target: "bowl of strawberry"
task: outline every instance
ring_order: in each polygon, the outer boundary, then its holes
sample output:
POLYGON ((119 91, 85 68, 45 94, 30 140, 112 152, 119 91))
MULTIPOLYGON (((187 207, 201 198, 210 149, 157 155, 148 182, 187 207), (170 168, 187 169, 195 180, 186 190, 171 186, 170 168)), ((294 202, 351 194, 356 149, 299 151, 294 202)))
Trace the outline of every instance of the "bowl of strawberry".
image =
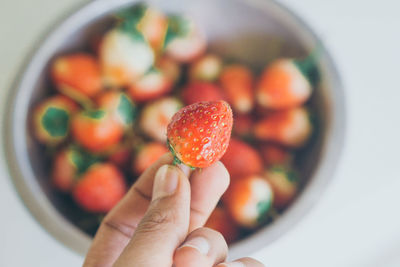
POLYGON ((130 0, 99 0, 89 3, 61 22, 43 41, 17 79, 9 98, 5 132, 5 148, 10 172, 18 192, 32 214, 50 234, 78 253, 85 254, 102 219, 118 202, 141 174, 165 153, 173 153, 176 163, 183 163, 193 168, 205 168, 219 159, 230 173, 231 183, 205 225, 221 232, 230 245, 232 257, 243 256, 272 242, 298 222, 317 201, 332 178, 344 141, 345 115, 344 96, 339 77, 331 59, 323 44, 308 26, 289 10, 273 1, 250 0, 186 1, 153 1, 149 3, 130 0))

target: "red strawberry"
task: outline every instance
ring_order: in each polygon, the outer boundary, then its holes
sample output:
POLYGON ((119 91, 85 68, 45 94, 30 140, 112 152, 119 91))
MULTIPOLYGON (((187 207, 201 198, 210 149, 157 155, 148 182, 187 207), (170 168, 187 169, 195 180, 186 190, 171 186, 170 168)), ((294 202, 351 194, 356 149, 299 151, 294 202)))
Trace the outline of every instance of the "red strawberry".
POLYGON ((220 83, 226 95, 234 110, 239 113, 246 113, 250 112, 253 108, 254 104, 254 99, 253 82, 254 78, 252 73, 250 69, 242 65, 237 64, 235 65, 231 65, 224 68, 220 76, 220 83))
POLYGON ((193 82, 184 88, 182 95, 182 97, 185 103, 189 105, 197 102, 204 101, 213 101, 224 100, 224 97, 220 88, 214 84, 213 83, 203 82, 193 82))
POLYGON ((151 142, 151 143, 146 144, 141 148, 140 149, 136 155, 133 161, 133 169, 135 173, 139 175, 142 173, 156 161, 163 155, 168 152, 168 150, 164 144, 159 143, 155 142, 151 142))
POLYGON ((208 220, 205 225, 205 227, 207 227, 217 231, 221 233, 225 239, 228 244, 229 244, 236 240, 239 235, 239 230, 235 223, 232 220, 232 219, 229 214, 226 210, 220 207, 216 207, 212 213, 211 214, 208 220))
POLYGON ((266 165, 269 166, 279 165, 286 166, 290 164, 292 162, 293 158, 293 153, 291 152, 287 149, 275 144, 268 144, 261 146, 260 151, 266 165))
POLYGON ((296 148, 304 145, 309 139, 312 133, 312 124, 311 124, 308 111, 304 108, 295 108, 281 111, 277 111, 267 116, 256 124, 253 129, 255 137, 261 140, 277 142, 283 145, 296 148))
POLYGON ((261 173, 263 168, 262 158, 259 154, 254 148, 242 141, 234 138, 232 138, 229 144, 229 146, 225 154, 221 159, 230 174, 232 178, 236 178, 249 175, 261 173))
POLYGON ((102 163, 91 166, 85 174, 81 178, 74 188, 72 193, 75 201, 84 209, 91 212, 107 212, 115 206, 124 195, 127 189, 123 175, 120 172, 115 166, 109 163, 102 163))
POLYGON ((227 102, 223 101, 211 101, 209 102, 200 102, 184 107, 174 115, 167 129, 167 136, 170 148, 175 157, 175 161, 180 162, 192 167, 203 168, 209 166, 220 159, 224 154, 228 146, 232 128, 233 120, 232 110, 227 102))
POLYGON ((245 115, 238 115, 235 117, 235 121, 233 127, 233 132, 239 136, 244 137, 250 136, 251 135, 251 131, 254 123, 254 120, 252 116, 247 114, 243 114, 245 115))

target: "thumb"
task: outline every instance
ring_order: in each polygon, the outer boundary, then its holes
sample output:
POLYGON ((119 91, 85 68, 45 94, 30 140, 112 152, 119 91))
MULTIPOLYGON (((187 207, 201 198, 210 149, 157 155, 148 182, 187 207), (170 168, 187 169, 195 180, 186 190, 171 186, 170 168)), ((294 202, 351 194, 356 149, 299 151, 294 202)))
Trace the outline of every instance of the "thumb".
POLYGON ((178 167, 170 165, 164 165, 157 171, 154 181, 152 199, 149 207, 141 222, 139 224, 131 240, 118 259, 114 266, 150 266, 171 267, 174 251, 183 241, 188 233, 190 210, 190 185, 187 177, 178 167))

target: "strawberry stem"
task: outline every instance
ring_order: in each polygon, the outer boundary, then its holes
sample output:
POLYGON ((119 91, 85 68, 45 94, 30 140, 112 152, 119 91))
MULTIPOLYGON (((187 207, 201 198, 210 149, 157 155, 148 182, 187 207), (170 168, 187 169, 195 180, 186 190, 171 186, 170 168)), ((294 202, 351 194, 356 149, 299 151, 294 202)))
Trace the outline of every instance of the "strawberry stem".
POLYGON ((317 62, 322 50, 322 46, 321 44, 317 44, 315 48, 310 52, 308 56, 302 59, 294 59, 293 61, 294 63, 303 75, 313 84, 314 84, 318 81, 319 77, 319 75, 317 66, 317 62))

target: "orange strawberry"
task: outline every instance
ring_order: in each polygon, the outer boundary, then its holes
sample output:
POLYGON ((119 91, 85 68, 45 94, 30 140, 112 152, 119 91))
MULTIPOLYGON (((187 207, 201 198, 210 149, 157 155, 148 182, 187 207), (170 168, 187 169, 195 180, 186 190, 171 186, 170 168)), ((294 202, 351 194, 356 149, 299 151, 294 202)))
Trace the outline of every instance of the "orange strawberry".
POLYGON ((191 19, 181 16, 177 15, 173 15, 168 17, 168 28, 166 36, 164 45, 167 55, 179 62, 185 63, 190 62, 194 60, 203 54, 206 48, 206 40, 204 35, 197 26, 191 19))
POLYGON ((278 59, 267 66, 262 74, 257 87, 256 97, 258 104, 265 108, 274 109, 284 109, 296 107, 301 105, 308 100, 312 92, 312 87, 306 76, 301 71, 294 60, 290 59, 278 59))
POLYGON ((106 91, 97 97, 96 100, 99 108, 108 112, 125 128, 131 126, 136 117, 136 108, 131 100, 125 93, 116 91, 106 91))
POLYGON ((224 98, 220 88, 214 84, 213 83, 203 82, 194 82, 188 85, 183 89, 182 96, 183 99, 186 104, 191 104, 202 101, 214 101, 223 100, 224 98))
POLYGON ((207 223, 206 221, 205 227, 207 227, 217 231, 221 233, 225 239, 228 244, 232 243, 234 241, 238 238, 239 234, 239 230, 238 228, 232 220, 232 219, 227 211, 221 207, 216 207, 209 217, 207 223))
POLYGON ((221 71, 222 67, 222 62, 221 58, 213 54, 207 54, 198 59, 194 62, 191 65, 189 69, 189 76, 190 80, 207 81, 211 82, 216 80, 218 77, 221 71))
POLYGON ((200 102, 184 107, 174 115, 168 126, 167 133, 169 147, 175 158, 175 162, 181 162, 191 167, 204 168, 209 166, 220 159, 224 154, 229 144, 233 121, 232 111, 228 103, 224 101, 211 101, 207 102, 200 102))
POLYGON ((102 110, 94 110, 92 111, 83 111, 75 115, 73 118, 71 127, 73 136, 76 141, 85 148, 94 153, 107 152, 120 141, 124 133, 124 129, 119 122, 114 119, 109 112, 102 110))
POLYGON ((295 108, 287 110, 274 112, 255 124, 254 129, 254 133, 255 137, 261 140, 278 142, 283 145, 291 147, 301 147, 307 142, 311 135, 312 131, 312 125, 310 121, 309 114, 305 108, 295 108))
POLYGON ((287 166, 292 162, 294 156, 292 152, 285 148, 281 146, 274 144, 266 144, 261 146, 260 151, 261 155, 262 155, 264 162, 267 166, 272 166, 276 165, 287 166))
POLYGON ((172 80, 165 73, 158 69, 152 68, 152 69, 132 84, 128 89, 128 91, 134 101, 141 102, 153 100, 162 96, 168 93, 172 90, 173 84, 172 80))
POLYGON ((267 214, 272 205, 273 199, 273 192, 270 185, 263 176, 255 175, 250 175, 252 176, 243 177, 234 181, 230 186, 223 200, 235 222, 244 227, 249 228, 253 228, 258 226, 267 219, 268 215, 267 214))
POLYGON ((33 112, 33 132, 38 141, 44 144, 54 145, 59 143, 63 141, 67 136, 69 132, 70 127, 70 123, 72 114, 78 110, 78 105, 70 99, 62 95, 57 95, 48 98, 39 103, 35 108, 33 112))
POLYGON ((254 103, 253 81, 254 79, 253 75, 250 69, 242 65, 237 64, 231 65, 224 68, 220 76, 220 83, 226 95, 234 110, 239 113, 247 113, 253 109, 254 103))
POLYGON ((51 66, 51 76, 59 92, 64 94, 79 102, 88 102, 90 98, 96 95, 102 90, 102 86, 100 68, 96 58, 88 54, 78 53, 58 57, 51 66))
POLYGON ((66 148, 59 151, 56 155, 53 163, 53 167, 51 177, 52 182, 55 187, 59 190, 63 192, 69 192, 72 188, 75 183, 78 176, 84 172, 93 164, 98 160, 91 155, 87 153, 82 150, 72 146, 66 148))
POLYGON ((113 165, 109 163, 100 163, 92 166, 82 176, 73 189, 72 194, 76 203, 84 209, 91 212, 107 212, 113 208, 122 198, 127 190, 124 178, 120 171, 113 165))
POLYGON ((133 161, 133 167, 134 173, 138 174, 139 175, 142 173, 156 161, 163 155, 168 152, 168 150, 164 144, 159 143, 155 142, 151 142, 151 143, 146 144, 142 147, 139 150, 136 154, 136 155, 133 161))
POLYGON ((252 147, 246 143, 240 140, 232 137, 225 155, 221 159, 221 161, 225 166, 230 174, 232 179, 236 179, 240 177, 255 174, 261 173, 263 168, 262 159, 257 150, 252 147))
POLYGON ((265 176, 271 187, 274 194, 274 202, 273 204, 275 208, 281 209, 285 208, 292 201, 295 196, 297 192, 298 184, 298 179, 296 174, 292 171, 280 166, 276 166, 271 168, 266 171, 265 176))
POLYGON ((154 139, 161 142, 166 142, 167 138, 167 127, 173 115, 182 107, 182 103, 176 98, 172 97, 167 97, 155 101, 148 104, 143 108, 140 119, 140 127, 145 134, 154 139))

